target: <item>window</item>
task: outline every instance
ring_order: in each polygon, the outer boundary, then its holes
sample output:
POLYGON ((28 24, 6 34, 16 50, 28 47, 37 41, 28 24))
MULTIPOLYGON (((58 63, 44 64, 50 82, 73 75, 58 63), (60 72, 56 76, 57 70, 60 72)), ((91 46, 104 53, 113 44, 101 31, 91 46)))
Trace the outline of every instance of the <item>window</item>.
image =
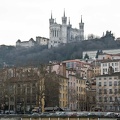
POLYGON ((115 63, 115 66, 118 66, 118 63, 115 63))
POLYGON ((106 78, 103 79, 106 80, 106 78))
POLYGON ((117 86, 117 81, 114 81, 114 86, 117 86))
POLYGON ((103 71, 103 73, 106 73, 107 72, 107 68, 104 68, 103 71))
POLYGON ((104 89, 104 94, 107 94, 107 89, 104 89))
POLYGON ((101 82, 99 82, 99 86, 101 86, 101 82))
POLYGON ((99 102, 102 102, 102 97, 99 97, 99 102))
POLYGON ((109 81, 109 86, 112 86, 112 81, 109 81))
POLYGON ((20 84, 18 84, 18 87, 20 87, 20 84))
POLYGON ((111 78, 110 76, 109 80, 113 79, 111 78))
POLYGON ((78 90, 78 85, 77 87, 77 92, 78 90))
POLYGON ((115 106, 115 111, 118 111, 118 106, 115 106))
POLYGON ((110 106, 110 110, 112 110, 112 106, 110 106))
POLYGON ((14 98, 12 97, 10 97, 10 101, 14 101, 14 98))
POLYGON ((101 78, 98 79, 101 80, 101 78))
POLYGON ((115 71, 118 71, 118 68, 115 68, 115 71))
POLYGON ((104 102, 107 102, 107 97, 104 97, 104 102))
POLYGON ((92 97, 93 102, 95 102, 95 97, 92 97))
POLYGON ((117 89, 114 89, 114 94, 117 94, 117 89))
POLYGON ((116 96, 115 98, 115 102, 119 101, 118 100, 116 96))
POLYGON ((109 94, 112 94, 112 89, 109 89, 109 94))
POLYGON ((35 87, 35 83, 33 83, 32 86, 35 87))
POLYGON ((104 86, 107 86, 106 82, 104 82, 104 86))
POLYGON ((107 106, 104 106, 104 109, 107 110, 107 106))
POLYGON ((103 63, 103 66, 107 66, 107 63, 103 63))
POLYGON ((114 66, 114 63, 112 63, 112 66, 114 66))
POLYGON ((112 97, 110 97, 110 102, 112 102, 112 97))
POLYGON ((120 85, 120 81, 118 81, 118 85, 120 85))
POLYGON ((102 94, 102 89, 99 89, 99 94, 102 94))

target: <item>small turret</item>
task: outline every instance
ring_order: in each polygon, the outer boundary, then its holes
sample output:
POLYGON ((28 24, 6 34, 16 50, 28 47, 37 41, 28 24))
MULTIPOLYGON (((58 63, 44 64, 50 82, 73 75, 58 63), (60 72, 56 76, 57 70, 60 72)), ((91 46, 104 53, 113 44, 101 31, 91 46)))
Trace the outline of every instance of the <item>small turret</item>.
POLYGON ((70 24, 70 16, 69 19, 68 26, 71 27, 73 26, 70 24))

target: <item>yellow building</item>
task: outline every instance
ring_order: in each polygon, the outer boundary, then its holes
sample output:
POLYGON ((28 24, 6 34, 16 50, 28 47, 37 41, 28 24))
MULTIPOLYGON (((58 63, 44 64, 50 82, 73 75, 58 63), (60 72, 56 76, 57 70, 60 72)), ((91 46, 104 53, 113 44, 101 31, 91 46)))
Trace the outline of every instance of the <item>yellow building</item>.
POLYGON ((86 80, 82 78, 76 78, 76 84, 77 98, 77 110, 80 111, 85 111, 86 109, 86 80))
POLYGON ((60 80, 60 84, 59 82, 60 86, 60 87, 59 91, 60 89, 59 93, 60 91, 59 96, 59 107, 64 109, 65 108, 69 107, 68 106, 68 78, 61 76, 59 76, 60 80))
POLYGON ((93 66, 93 69, 94 77, 101 74, 101 67, 99 66, 93 66))

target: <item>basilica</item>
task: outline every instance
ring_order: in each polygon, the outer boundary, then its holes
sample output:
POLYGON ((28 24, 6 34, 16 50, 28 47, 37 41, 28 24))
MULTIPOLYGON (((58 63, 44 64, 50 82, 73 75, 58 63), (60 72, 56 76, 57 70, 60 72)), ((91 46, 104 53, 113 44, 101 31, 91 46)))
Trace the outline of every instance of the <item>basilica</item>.
POLYGON ((81 18, 81 22, 79 24, 79 29, 75 28, 72 28, 72 26, 70 22, 70 17, 68 23, 67 22, 67 18, 65 14, 65 11, 64 11, 62 19, 62 24, 58 24, 54 18, 52 16, 52 12, 51 14, 51 18, 49 20, 49 37, 48 48, 57 47, 60 45, 66 44, 67 43, 80 41, 84 40, 84 24, 82 20, 82 15, 81 18))

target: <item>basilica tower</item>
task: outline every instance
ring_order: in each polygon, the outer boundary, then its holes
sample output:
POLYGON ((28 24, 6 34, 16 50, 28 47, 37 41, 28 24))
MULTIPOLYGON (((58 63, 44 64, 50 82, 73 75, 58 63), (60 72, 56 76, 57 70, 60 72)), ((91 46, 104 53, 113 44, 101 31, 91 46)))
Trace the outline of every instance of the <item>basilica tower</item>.
POLYGON ((61 42, 64 44, 66 44, 68 42, 67 39, 67 17, 65 15, 65 11, 64 9, 64 13, 62 19, 61 33, 62 34, 61 38, 61 42))
POLYGON ((51 14, 51 18, 49 20, 49 25, 55 24, 54 23, 54 19, 52 17, 52 11, 51 14))
POLYGON ((80 35, 80 40, 84 40, 84 23, 82 21, 82 14, 81 17, 81 22, 79 23, 80 35))
POLYGON ((64 14, 62 18, 62 24, 65 25, 66 25, 67 21, 67 17, 65 15, 65 11, 64 9, 64 14))

